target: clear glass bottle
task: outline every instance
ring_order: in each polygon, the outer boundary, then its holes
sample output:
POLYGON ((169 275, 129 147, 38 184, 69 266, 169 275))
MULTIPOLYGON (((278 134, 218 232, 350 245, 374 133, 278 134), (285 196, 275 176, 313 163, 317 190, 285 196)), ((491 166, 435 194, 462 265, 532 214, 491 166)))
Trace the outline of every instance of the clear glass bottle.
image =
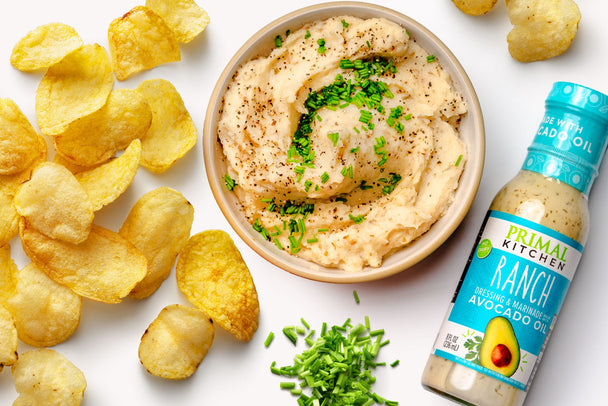
POLYGON ((462 404, 480 406, 519 406, 523 404, 583 250, 589 227, 588 195, 605 152, 608 133, 608 96, 583 86, 567 82, 556 82, 546 100, 546 111, 520 172, 499 191, 491 204, 432 350, 422 376, 422 383, 425 388, 462 404))

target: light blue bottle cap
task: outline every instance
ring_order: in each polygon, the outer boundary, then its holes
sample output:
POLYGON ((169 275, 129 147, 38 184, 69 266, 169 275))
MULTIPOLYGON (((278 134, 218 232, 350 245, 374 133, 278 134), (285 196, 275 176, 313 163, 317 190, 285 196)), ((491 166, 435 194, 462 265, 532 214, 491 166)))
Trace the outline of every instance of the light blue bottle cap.
POLYGON ((523 169, 537 172, 560 180, 588 195, 604 155, 608 136, 608 95, 583 86, 567 82, 555 82, 545 102, 546 111, 524 163, 523 169))

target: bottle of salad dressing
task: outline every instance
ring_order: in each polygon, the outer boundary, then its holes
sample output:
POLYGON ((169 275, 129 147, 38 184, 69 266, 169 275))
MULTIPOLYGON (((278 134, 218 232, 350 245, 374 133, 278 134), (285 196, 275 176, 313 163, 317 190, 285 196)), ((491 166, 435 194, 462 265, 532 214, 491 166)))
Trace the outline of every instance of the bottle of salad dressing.
POLYGON ((422 376, 422 383, 425 388, 463 404, 482 406, 515 406, 522 405, 565 296, 574 275, 586 241, 589 225, 588 196, 605 151, 608 132, 608 95, 568 82, 554 83, 546 102, 546 111, 520 172, 500 190, 492 202, 436 340, 422 376))

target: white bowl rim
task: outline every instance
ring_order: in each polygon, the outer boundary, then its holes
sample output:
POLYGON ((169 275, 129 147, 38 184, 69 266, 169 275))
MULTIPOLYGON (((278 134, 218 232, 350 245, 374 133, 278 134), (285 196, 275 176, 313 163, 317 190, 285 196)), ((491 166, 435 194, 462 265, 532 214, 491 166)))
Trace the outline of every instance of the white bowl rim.
MULTIPOLYGON (((395 10, 374 4, 356 1, 333 1, 305 7, 286 14, 264 26, 248 39, 233 56, 219 76, 208 103, 203 128, 203 153, 206 175, 216 202, 232 228, 249 247, 272 264, 295 275, 316 281, 338 283, 357 283, 381 279, 401 272, 420 262, 443 244, 458 227, 470 209, 481 181, 485 157, 485 132, 481 107, 470 78, 456 57, 446 45, 427 28, 415 20, 395 10), (428 42, 442 65, 452 76, 457 75, 464 86, 459 87, 468 105, 469 111, 465 119, 470 121, 475 136, 473 145, 467 145, 470 157, 475 157, 467 162, 454 200, 446 213, 426 233, 410 244, 385 258, 380 268, 366 267, 362 271, 352 272, 321 266, 286 253, 261 237, 246 220, 240 220, 230 208, 235 205, 221 181, 223 175, 217 172, 214 152, 219 148, 215 129, 218 113, 217 109, 226 86, 236 69, 244 62, 259 54, 251 46, 264 39, 273 41, 276 35, 285 33, 286 28, 295 29, 293 20, 300 18, 304 23, 339 15, 370 16, 380 16, 404 25, 417 42, 428 42), (403 259, 396 258, 400 252, 406 252, 410 255, 403 259), (420 241, 424 241, 426 245, 416 247, 420 241)), ((423 46, 429 51, 428 44, 423 46)))

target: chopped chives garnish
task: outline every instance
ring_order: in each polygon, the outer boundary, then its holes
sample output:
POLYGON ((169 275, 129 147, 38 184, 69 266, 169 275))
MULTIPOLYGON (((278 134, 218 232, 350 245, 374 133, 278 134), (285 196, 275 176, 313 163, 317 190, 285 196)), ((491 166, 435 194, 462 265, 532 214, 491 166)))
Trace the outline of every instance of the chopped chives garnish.
POLYGON ((455 166, 458 167, 463 157, 463 155, 459 155, 455 163, 455 166))
POLYGON ((341 170, 341 174, 345 177, 348 177, 352 179, 354 176, 354 171, 352 165, 345 167, 341 170))
POLYGON ((398 359, 394 361, 389 365, 392 367, 396 367, 398 364, 399 366, 400 360, 398 359))
POLYGON ((355 290, 353 290, 353 294, 356 304, 360 304, 360 300, 358 294, 359 293, 355 290))
POLYGON ((291 326, 290 327, 286 327, 282 330, 285 336, 295 345, 297 342, 297 335, 295 332, 295 327, 291 326))
POLYGON ((366 218, 362 215, 360 215, 354 216, 353 214, 349 214, 349 218, 354 222, 357 224, 358 224, 362 223, 365 219, 366 218))
POLYGON ((225 174, 224 177, 225 184, 228 190, 231 191, 237 186, 237 184, 235 180, 228 174, 225 174))
POLYGON ((274 332, 270 331, 264 343, 264 345, 267 349, 273 340, 274 338, 274 332))
POLYGON ((280 35, 277 35, 274 40, 275 46, 276 48, 282 47, 282 39, 280 35))
POLYGON ((293 382, 280 382, 280 388, 283 389, 295 389, 295 383, 293 382))
MULTIPOLYGON (((371 340, 367 320, 365 325, 360 323, 353 325, 348 318, 343 324, 330 327, 323 323, 320 335, 315 341, 312 337, 313 331, 305 340, 306 349, 294 357, 291 365, 277 367, 276 362, 272 362, 270 369, 273 374, 294 379, 296 381, 280 381, 280 389, 289 389, 292 395, 298 396, 297 403, 301 406, 334 406, 384 404, 396 406, 399 402, 387 400, 373 391, 372 387, 376 380, 372 373, 375 368, 386 366, 387 362, 376 362, 381 346, 379 340, 371 340)), ((287 330, 294 329, 290 325, 287 330)))
POLYGON ((321 181, 324 185, 329 179, 329 176, 327 172, 324 172, 321 176, 321 181))
POLYGON ((431 63, 436 61, 436 59, 435 55, 428 55, 427 58, 426 57, 428 63, 431 63))
POLYGON ((347 22, 343 19, 342 18, 341 23, 343 27, 343 28, 347 28, 349 27, 349 23, 347 22))
POLYGON ((311 37, 311 34, 309 30, 306 30, 306 32, 304 38, 307 39, 311 37))
POLYGON ((327 135, 328 137, 332 142, 334 146, 336 146, 338 142, 339 138, 339 133, 335 132, 334 133, 330 133, 327 135))
POLYGON ((318 43, 319 47, 316 51, 320 54, 324 54, 326 50, 325 43, 326 45, 325 39, 321 38, 317 40, 317 45, 318 43))

